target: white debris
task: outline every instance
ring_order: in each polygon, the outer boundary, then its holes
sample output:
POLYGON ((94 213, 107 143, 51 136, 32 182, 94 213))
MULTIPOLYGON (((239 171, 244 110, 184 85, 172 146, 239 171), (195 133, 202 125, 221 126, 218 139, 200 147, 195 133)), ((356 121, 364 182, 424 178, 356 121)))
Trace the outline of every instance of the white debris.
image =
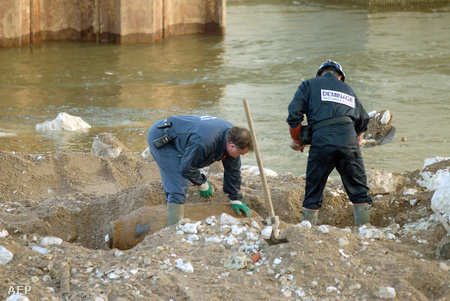
POLYGON ((48 254, 46 253, 50 252, 50 250, 46 248, 38 246, 34 246, 33 245, 32 250, 42 254, 48 254))
POLYGON ((388 110, 386 110, 383 115, 380 121, 381 124, 385 124, 385 125, 389 123, 392 117, 391 112, 388 110))
POLYGON ((122 144, 115 137, 110 134, 102 133, 93 140, 92 146, 91 153, 97 156, 108 158, 117 158, 122 152, 124 148, 122 144))
POLYGON ((18 294, 13 294, 9 296, 9 297, 4 300, 6 301, 29 301, 29 298, 20 293, 16 293, 18 294))
POLYGON ((198 228, 201 223, 200 220, 199 222, 193 223, 187 223, 183 225, 180 225, 178 226, 180 230, 181 230, 185 233, 190 234, 194 234, 198 233, 198 228))
POLYGON ((396 293, 394 288, 392 287, 380 287, 378 292, 377 297, 378 297, 382 299, 392 299, 396 297, 396 293))
POLYGON ((235 270, 237 270, 245 268, 247 265, 247 257, 243 254, 235 253, 231 255, 230 255, 224 264, 224 267, 229 268, 235 270))
POLYGON ((199 237, 195 234, 191 235, 189 235, 187 239, 187 240, 192 242, 200 240, 199 239, 199 237))
POLYGON ((9 137, 16 136, 16 134, 12 133, 0 132, 0 137, 9 137))
POLYGON ((267 226, 262 230, 261 231, 261 236, 264 238, 269 238, 271 235, 273 229, 272 226, 267 226))
POLYGON ((248 240, 258 240, 259 238, 256 234, 250 231, 248 232, 246 232, 246 236, 248 240))
POLYGON ((426 171, 422 172, 421 175, 422 179, 418 180, 417 182, 420 186, 429 190, 436 190, 444 180, 444 179, 449 173, 449 168, 441 170, 439 170, 433 174, 432 172, 426 171))
POLYGON ((229 245, 234 245, 240 242, 232 235, 231 235, 226 239, 226 243, 229 245))
POLYGON ((180 269, 181 271, 189 273, 193 273, 194 271, 194 269, 191 263, 190 262, 184 263, 182 259, 181 260, 180 258, 175 260, 176 266, 176 268, 180 269))
POLYGON ((410 188, 408 190, 407 188, 404 192, 403 190, 403 194, 404 196, 409 195, 414 195, 417 191, 416 189, 410 188))
POLYGON ((205 237, 205 242, 212 242, 219 243, 223 240, 218 237, 205 237))
POLYGON ((424 168, 429 165, 431 165, 438 162, 446 160, 449 160, 450 158, 450 157, 442 157, 438 156, 434 158, 428 158, 424 160, 424 164, 423 168, 424 168))
POLYGON ((434 193, 433 196, 431 200, 431 204, 435 206, 443 215, 447 217, 447 219, 450 218, 450 174, 447 174, 442 181, 434 193))
POLYGON ((312 227, 312 223, 311 225, 310 221, 305 220, 301 222, 301 226, 306 228, 311 229, 312 227))
POLYGON ((320 225, 319 228, 319 230, 323 233, 329 233, 329 229, 324 225, 320 225))
POLYGON ((282 261, 282 257, 278 257, 280 258, 275 258, 273 264, 276 265, 280 264, 282 261))
POLYGON ((345 254, 343 249, 339 249, 339 251, 343 257, 347 258, 350 256, 345 254))
POLYGON ((359 231, 359 235, 367 238, 380 239, 384 238, 384 234, 382 230, 374 228, 370 228, 370 229, 365 225, 364 225, 360 227, 359 231))
POLYGON ((343 247, 350 244, 349 243, 349 242, 347 238, 346 237, 342 237, 338 239, 339 246, 343 247))
POLYGON ((8 250, 4 247, 0 245, 0 263, 1 265, 5 265, 11 261, 13 259, 14 255, 13 253, 8 250))
POLYGON ((232 216, 225 213, 222 213, 220 218, 220 222, 221 224, 230 225, 240 224, 240 223, 237 218, 235 218, 232 216))
MULTIPOLYGON (((250 177, 259 176, 260 174, 259 167, 246 165, 241 167, 241 173, 243 177, 250 177)), ((276 177, 279 175, 274 171, 269 169, 265 169, 264 167, 264 174, 269 177, 276 177)))
POLYGON ((47 130, 57 130, 76 131, 85 130, 91 128, 91 126, 85 122, 79 117, 75 116, 72 116, 68 114, 63 112, 64 113, 59 113, 55 120, 51 121, 46 121, 43 123, 36 125, 36 130, 46 131, 47 130))
POLYGON ((0 232, 0 238, 5 237, 6 237, 10 234, 9 233, 6 229, 2 229, 0 232))
POLYGON ((211 226, 214 226, 217 222, 216 218, 214 217, 216 216, 210 216, 212 217, 208 217, 206 220, 206 223, 211 226))
POLYGON ((333 293, 338 291, 336 287, 332 286, 330 286, 326 288, 326 292, 329 293, 333 293))
POLYGON ((235 235, 239 235, 243 234, 245 230, 244 228, 237 225, 232 225, 231 230, 232 228, 232 233, 235 235))
POLYGON ((450 271, 450 267, 445 263, 444 262, 440 262, 439 264, 439 268, 440 268, 445 271, 447 272, 450 271))
POLYGON ((49 237, 45 237, 41 240, 41 244, 45 246, 46 245, 59 245, 64 241, 60 238, 56 237, 52 237, 48 236, 49 237))

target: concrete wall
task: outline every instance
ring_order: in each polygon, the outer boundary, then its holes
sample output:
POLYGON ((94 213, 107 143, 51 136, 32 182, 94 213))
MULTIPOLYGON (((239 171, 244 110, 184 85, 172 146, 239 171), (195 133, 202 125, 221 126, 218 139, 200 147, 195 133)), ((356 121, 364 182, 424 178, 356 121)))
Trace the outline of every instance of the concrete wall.
POLYGON ((0 0, 0 47, 15 47, 30 43, 36 43, 41 41, 70 40, 81 40, 114 43, 147 43, 154 42, 173 35, 194 34, 214 34, 223 35, 225 31, 226 0, 76 0, 0 0))

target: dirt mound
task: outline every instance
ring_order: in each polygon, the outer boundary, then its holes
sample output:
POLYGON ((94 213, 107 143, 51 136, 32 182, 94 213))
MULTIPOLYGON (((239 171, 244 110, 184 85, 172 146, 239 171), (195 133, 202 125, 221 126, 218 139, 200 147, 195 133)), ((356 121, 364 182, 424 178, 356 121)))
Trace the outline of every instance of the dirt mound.
MULTIPOLYGON (((0 245, 14 256, 0 268, 0 297, 5 299, 14 293, 20 293, 32 300, 337 300, 445 300, 450 294, 449 270, 450 262, 436 257, 436 248, 446 233, 429 207, 433 193, 419 184, 423 171, 437 172, 450 166, 449 160, 433 164, 424 169, 401 174, 406 180, 395 191, 374 195, 374 206, 370 226, 354 227, 352 207, 342 187, 330 181, 324 194, 324 206, 319 215, 320 226, 309 228, 307 224, 301 224, 301 203, 304 193, 304 178, 289 174, 267 177, 275 212, 281 220, 281 235, 290 241, 285 244, 270 246, 263 239, 268 213, 259 176, 245 176, 243 182, 244 202, 260 216, 235 220, 229 215, 216 215, 200 220, 185 220, 183 224, 158 230, 130 250, 110 249, 106 238, 111 222, 145 206, 164 206, 164 194, 156 164, 131 153, 124 147, 113 157, 95 155, 91 153, 61 153, 45 156, 36 156, 24 153, 0 152, 0 234, 0 245)), ((222 191, 222 170, 219 164, 204 170, 217 193, 208 201, 211 205, 229 202, 222 191)), ((194 187, 190 187, 188 199, 189 204, 205 203, 194 187)))

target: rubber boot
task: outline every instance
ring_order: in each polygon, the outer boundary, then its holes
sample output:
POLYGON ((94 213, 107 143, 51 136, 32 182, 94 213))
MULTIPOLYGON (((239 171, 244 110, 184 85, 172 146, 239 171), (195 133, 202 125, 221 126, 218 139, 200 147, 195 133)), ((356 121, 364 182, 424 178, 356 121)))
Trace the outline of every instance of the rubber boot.
POLYGON ((308 221, 312 224, 310 225, 317 225, 318 221, 318 210, 311 210, 303 209, 302 213, 303 213, 302 221, 308 221))
POLYGON ((359 227, 359 226, 370 223, 370 205, 366 203, 362 204, 354 204, 353 208, 354 212, 354 215, 355 225, 359 227))
POLYGON ((182 219, 184 218, 184 204, 174 203, 167 203, 166 223, 167 225, 168 226, 176 224, 182 219))

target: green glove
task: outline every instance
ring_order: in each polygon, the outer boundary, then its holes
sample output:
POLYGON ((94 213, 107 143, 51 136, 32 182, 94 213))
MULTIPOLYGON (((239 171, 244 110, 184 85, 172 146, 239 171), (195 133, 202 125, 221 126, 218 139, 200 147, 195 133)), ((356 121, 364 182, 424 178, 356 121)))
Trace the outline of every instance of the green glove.
POLYGON ((250 209, 244 204, 241 201, 237 200, 230 200, 232 207, 240 217, 241 213, 242 215, 241 211, 244 212, 245 216, 247 217, 251 217, 252 213, 250 209))
POLYGON ((212 197, 213 195, 213 188, 209 182, 205 182, 205 183, 199 186, 199 191, 201 196, 207 198, 212 197))

